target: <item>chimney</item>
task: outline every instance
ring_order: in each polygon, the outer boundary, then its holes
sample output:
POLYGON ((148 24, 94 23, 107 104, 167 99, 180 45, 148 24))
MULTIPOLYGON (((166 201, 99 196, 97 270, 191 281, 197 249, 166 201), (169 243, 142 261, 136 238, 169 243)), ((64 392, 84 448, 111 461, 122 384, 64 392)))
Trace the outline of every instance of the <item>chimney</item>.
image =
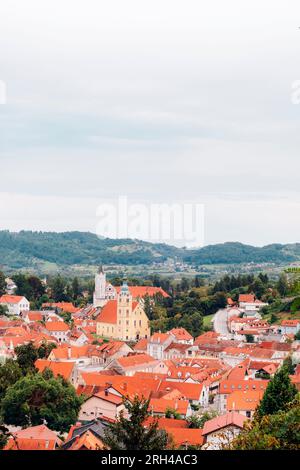
POLYGON ((71 347, 68 347, 67 350, 68 359, 71 359, 71 347))
POLYGON ((123 390, 126 391, 127 391, 127 384, 125 381, 123 384, 123 390))
POLYGON ((105 390, 105 396, 108 396, 109 394, 108 390, 106 388, 105 390))

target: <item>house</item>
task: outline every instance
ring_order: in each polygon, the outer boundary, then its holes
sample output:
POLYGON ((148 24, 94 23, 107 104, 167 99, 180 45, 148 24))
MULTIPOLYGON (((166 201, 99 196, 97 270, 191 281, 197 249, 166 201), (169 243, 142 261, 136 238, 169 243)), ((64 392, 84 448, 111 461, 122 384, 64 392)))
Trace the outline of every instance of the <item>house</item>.
POLYGON ((192 410, 190 404, 188 400, 179 399, 151 398, 149 405, 149 409, 150 413, 154 416, 165 416, 167 411, 173 411, 179 415, 180 419, 185 419, 192 415, 192 410))
POLYGON ((235 391, 228 396, 227 403, 227 408, 228 412, 235 411, 242 414, 248 418, 252 418, 254 413, 262 398, 264 393, 262 390, 241 390, 235 391))
POLYGON ((45 424, 41 425, 30 427, 12 433, 12 437, 10 437, 4 449, 5 450, 22 450, 20 451, 29 450, 55 450, 61 446, 62 442, 57 436, 56 432, 50 430, 45 424))
POLYGON ((48 334, 52 336, 60 343, 68 342, 70 333, 70 328, 65 322, 61 321, 49 321, 45 323, 45 328, 48 334))
POLYGON ((190 335, 186 329, 182 328, 174 328, 168 332, 170 333, 174 338, 173 342, 176 343, 192 345, 194 341, 192 335, 190 335))
POLYGON ((7 307, 8 311, 8 314, 14 316, 20 316, 22 312, 26 312, 30 310, 30 304, 28 300, 24 296, 10 295, 5 295, 7 294, 0 296, 0 305, 7 307))
POLYGON ((74 385, 77 383, 78 375, 77 368, 75 362, 57 362, 45 359, 37 359, 35 363, 35 367, 42 373, 45 369, 50 369, 55 377, 60 376, 74 385))
POLYGON ((51 303, 43 303, 42 305, 42 309, 48 310, 47 309, 58 311, 59 313, 62 312, 73 314, 78 312, 80 309, 75 307, 71 302, 55 302, 51 303))
POLYGON ((139 302, 133 300, 132 296, 126 283, 124 283, 116 300, 110 300, 105 304, 96 320, 97 324, 97 335, 103 337, 118 339, 124 341, 135 341, 144 338, 148 338, 150 335, 150 328, 148 318, 144 310, 139 302))
POLYGON ((258 391, 263 394, 267 387, 269 380, 251 379, 246 380, 242 379, 225 379, 220 382, 218 397, 217 404, 218 402, 218 409, 220 413, 225 413, 223 412, 229 411, 228 402, 230 396, 236 391, 248 392, 249 391, 258 391))
POLYGON ((22 315, 24 322, 28 324, 38 322, 42 322, 44 319, 43 313, 39 311, 29 311, 22 315))
POLYGON ((244 424, 248 418, 242 414, 234 411, 214 418, 205 422, 202 432, 202 436, 204 440, 204 444, 201 450, 221 450, 225 446, 226 446, 240 433, 243 428, 244 424))
POLYGON ((133 376, 137 372, 153 372, 157 365, 160 362, 147 354, 130 354, 125 357, 120 357, 111 362, 108 367, 117 371, 120 375, 133 376))
MULTIPOLYGON (((165 427, 165 430, 169 436, 171 440, 171 445, 175 445, 175 448, 184 450, 191 446, 195 447, 200 448, 204 442, 202 434, 202 429, 181 428, 173 427, 165 427)), ((175 421, 177 420, 172 420, 175 421)))
POLYGON ((295 319, 293 320, 282 320, 280 327, 280 330, 281 334, 291 334, 296 335, 300 330, 300 319, 295 319))
POLYGON ((109 419, 114 420, 118 417, 121 411, 125 409, 123 402, 122 394, 110 393, 107 389, 94 394, 86 399, 82 405, 79 414, 79 421, 83 422, 90 421, 95 419, 104 417, 109 419))
MULTIPOLYGON (((93 306, 96 308, 101 308, 105 306, 109 300, 117 300, 117 299, 122 290, 121 286, 115 287, 110 283, 106 282, 106 274, 104 270, 102 264, 98 270, 95 276, 95 289, 93 299, 93 306)), ((157 295, 159 295, 165 298, 170 296, 160 287, 144 286, 130 286, 129 288, 130 294, 135 301, 141 300, 143 304, 143 298, 147 296, 151 298, 157 295)))
POLYGON ((147 345, 147 353, 151 356, 156 359, 163 359, 164 357, 164 353, 167 347, 173 342, 174 338, 171 334, 166 333, 156 332, 151 336, 147 345))
POLYGON ((239 307, 245 310, 245 312, 256 312, 262 308, 263 307, 269 305, 257 299, 256 298, 254 294, 240 294, 239 297, 239 307))
POLYGON ((85 424, 78 423, 70 428, 68 436, 62 447, 63 450, 102 450, 104 446, 103 441, 104 434, 108 423, 106 421, 98 419, 97 419, 85 424))

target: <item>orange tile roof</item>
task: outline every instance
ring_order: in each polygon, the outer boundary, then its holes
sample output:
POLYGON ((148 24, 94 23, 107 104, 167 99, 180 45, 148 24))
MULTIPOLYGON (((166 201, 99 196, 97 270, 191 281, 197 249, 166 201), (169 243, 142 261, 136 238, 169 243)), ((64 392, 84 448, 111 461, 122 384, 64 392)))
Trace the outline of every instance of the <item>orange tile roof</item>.
POLYGON ((170 335, 167 333, 163 333, 155 332, 151 337, 151 342, 163 343, 164 342, 169 338, 170 338, 170 335))
POLYGON ((133 354, 135 355, 130 355, 116 359, 117 362, 124 368, 128 368, 151 363, 157 363, 158 361, 151 356, 147 354, 133 354))
POLYGON ((155 398, 151 398, 150 401, 149 406, 149 410, 154 412, 155 413, 165 413, 168 409, 172 409, 176 410, 179 414, 184 415, 186 415, 189 405, 189 400, 171 399, 155 398))
POLYGON ((27 316, 30 321, 42 321, 43 319, 43 314, 40 312, 29 312, 28 311, 27 316))
POLYGON ((59 375, 63 376, 66 380, 69 380, 72 374, 75 363, 76 362, 57 362, 44 359, 38 359, 35 363, 35 367, 40 371, 38 372, 42 372, 47 368, 48 368, 52 371, 54 376, 56 377, 59 375))
POLYGON ((182 328, 174 328, 168 332, 171 334, 173 334, 177 340, 183 340, 188 341, 194 338, 192 336, 186 329, 182 328))
POLYGON ((227 400, 227 411, 254 411, 257 407, 263 395, 263 391, 254 391, 236 391, 230 394, 227 400))
POLYGON ((220 416, 219 416, 207 421, 204 425, 202 433, 203 436, 219 430, 223 429, 228 426, 234 425, 240 428, 243 428, 244 422, 247 421, 247 417, 237 412, 233 411, 220 416))
POLYGON ((87 430, 87 431, 80 436, 81 437, 76 438, 72 444, 67 450, 71 451, 82 450, 98 450, 103 449, 104 445, 101 439, 93 434, 91 431, 87 430))
POLYGON ((61 332, 70 330, 70 328, 65 322, 61 321, 48 321, 47 323, 46 321, 45 328, 49 331, 54 332, 59 331, 61 332))
POLYGON ((203 388, 203 384, 197 384, 182 382, 177 382, 165 380, 163 381, 162 381, 159 387, 159 392, 163 393, 165 394, 174 389, 178 390, 181 394, 181 396, 182 396, 189 400, 199 400, 203 388))
MULTIPOLYGON (((163 289, 159 287, 147 286, 128 286, 130 292, 133 298, 135 298, 135 299, 144 297, 147 295, 151 297, 156 296, 154 295, 161 294, 164 298, 169 297, 169 296, 163 289)), ((115 287, 117 293, 119 293, 121 288, 122 287, 116 286, 118 287, 115 287)))
POLYGON ((24 297, 24 296, 5 295, 4 296, 3 294, 0 298, 0 303, 3 303, 16 304, 20 302, 21 302, 24 297))
POLYGON ((116 324, 117 322, 117 301, 115 300, 109 300, 103 308, 96 320, 98 322, 116 324))
POLYGON ((171 436, 176 447, 197 446, 202 446, 204 439, 202 435, 202 429, 196 429, 174 428, 164 427, 169 436, 171 436))
POLYGON ((256 391, 258 390, 264 392, 267 387, 269 380, 250 379, 248 380, 230 380, 225 379, 220 382, 219 393, 222 394, 231 394, 235 391, 256 391))
POLYGON ((49 307, 54 308, 58 308, 67 313, 75 313, 79 311, 80 309, 75 307, 71 302, 58 302, 54 303, 44 303, 42 304, 42 308, 46 308, 49 307))
POLYGON ((144 424, 146 427, 150 425, 152 423, 156 421, 157 421, 159 429, 172 428, 180 428, 180 429, 184 428, 188 428, 189 425, 187 421, 182 419, 178 419, 161 417, 157 417, 149 416, 146 420, 144 424))
POLYGON ((300 319, 294 319, 292 320, 282 320, 281 325, 284 326, 296 327, 300 322, 300 319))
POLYGON ((31 427, 12 433, 16 439, 10 438, 4 450, 54 450, 56 446, 60 445, 62 442, 57 436, 55 432, 50 430, 47 426, 42 425, 31 427))
POLYGON ((147 349, 148 339, 142 338, 144 339, 141 339, 137 342, 133 348, 135 350, 139 350, 146 351, 147 349))
POLYGON ((239 297, 239 302, 252 303, 255 301, 255 296, 252 294, 240 294, 239 297))

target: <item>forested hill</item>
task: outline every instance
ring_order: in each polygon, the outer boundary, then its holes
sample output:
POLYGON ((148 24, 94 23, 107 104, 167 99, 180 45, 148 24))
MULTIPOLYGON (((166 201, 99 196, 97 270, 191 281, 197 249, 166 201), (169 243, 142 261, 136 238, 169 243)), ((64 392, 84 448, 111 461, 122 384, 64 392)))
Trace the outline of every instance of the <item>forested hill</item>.
POLYGON ((196 265, 209 264, 250 263, 248 262, 262 263, 266 262, 283 263, 300 260, 300 243, 287 245, 274 244, 260 248, 233 242, 207 246, 200 249, 190 250, 162 244, 150 243, 138 240, 124 239, 115 240, 106 238, 102 239, 91 233, 81 232, 66 232, 62 233, 21 231, 17 233, 6 231, 0 231, 0 265, 16 269, 33 266, 40 263, 53 263, 64 266, 78 265, 96 265, 100 263, 109 264, 138 265, 165 261, 169 259, 174 259, 196 265))

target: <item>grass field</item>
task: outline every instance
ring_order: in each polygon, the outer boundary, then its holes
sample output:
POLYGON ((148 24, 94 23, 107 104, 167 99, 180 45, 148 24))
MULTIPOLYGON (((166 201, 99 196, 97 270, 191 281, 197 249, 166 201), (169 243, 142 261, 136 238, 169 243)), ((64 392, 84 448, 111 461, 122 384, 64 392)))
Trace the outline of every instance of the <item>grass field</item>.
POLYGON ((211 321, 214 315, 215 314, 211 314, 211 315, 204 316, 203 319, 203 326, 206 327, 212 327, 212 325, 211 321))

